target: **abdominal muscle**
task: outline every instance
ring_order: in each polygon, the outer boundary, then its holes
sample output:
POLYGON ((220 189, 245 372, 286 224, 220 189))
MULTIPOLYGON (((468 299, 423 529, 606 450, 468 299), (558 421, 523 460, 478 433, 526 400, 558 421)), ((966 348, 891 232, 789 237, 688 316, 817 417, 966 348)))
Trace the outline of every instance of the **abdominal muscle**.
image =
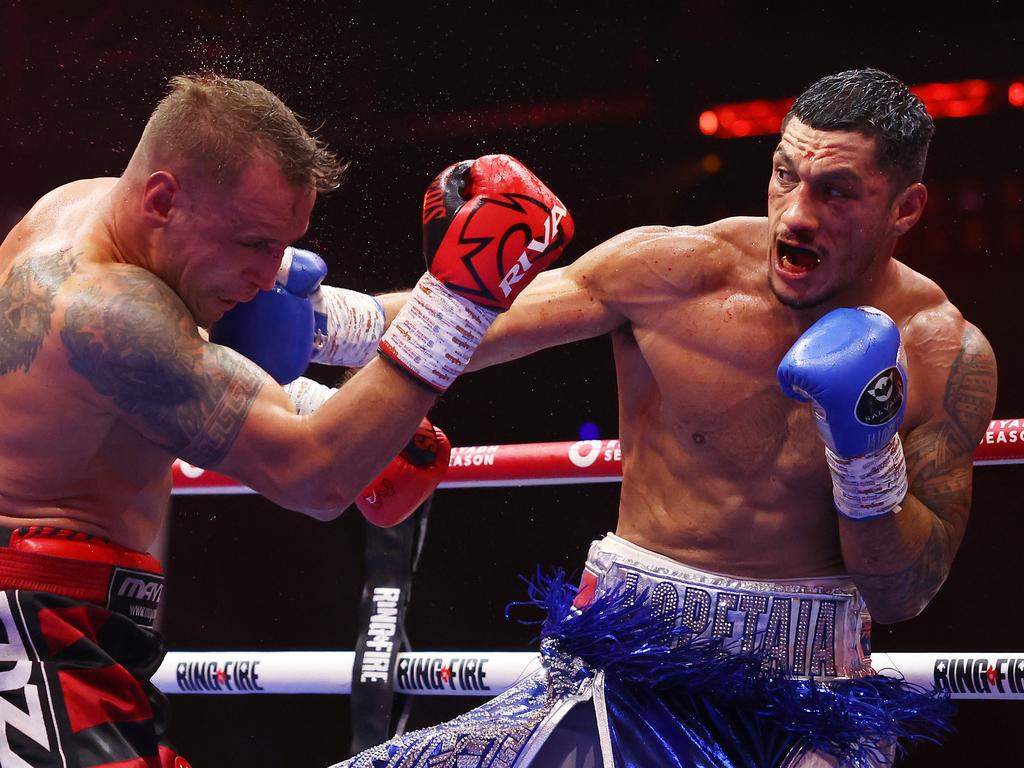
POLYGON ((720 353, 682 344, 670 345, 650 334, 618 331, 613 336, 618 377, 623 476, 617 534, 640 546, 705 571, 770 580, 844 574, 830 480, 822 447, 807 406, 784 397, 773 376, 777 351, 770 349, 726 361, 720 353))
POLYGON ((648 462, 662 465, 642 471, 623 470, 629 477, 623 484, 616 534, 640 546, 695 568, 720 574, 770 580, 839 575, 845 573, 839 548, 837 522, 828 497, 820 491, 793 498, 790 506, 751 498, 751 489, 759 483, 737 481, 706 470, 699 462, 678 463, 670 468, 662 457, 624 447, 623 468, 648 462))

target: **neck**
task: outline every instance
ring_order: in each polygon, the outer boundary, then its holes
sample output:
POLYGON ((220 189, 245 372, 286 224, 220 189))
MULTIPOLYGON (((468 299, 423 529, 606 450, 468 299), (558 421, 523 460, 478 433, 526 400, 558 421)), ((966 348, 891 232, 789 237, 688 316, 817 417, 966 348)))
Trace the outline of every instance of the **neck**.
POLYGON ((135 265, 155 272, 153 234, 152 228, 146 226, 137 214, 141 190, 127 173, 119 179, 111 192, 109 209, 104 218, 111 247, 112 261, 135 265))

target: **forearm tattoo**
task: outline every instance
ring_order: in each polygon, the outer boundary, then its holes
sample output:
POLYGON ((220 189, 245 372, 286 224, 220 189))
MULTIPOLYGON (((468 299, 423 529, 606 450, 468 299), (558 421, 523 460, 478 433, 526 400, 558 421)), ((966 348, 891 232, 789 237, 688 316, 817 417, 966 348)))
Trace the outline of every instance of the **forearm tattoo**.
POLYGON ((47 256, 32 258, 14 266, 5 282, 0 287, 0 376, 20 369, 27 373, 50 330, 55 303, 55 296, 60 287, 73 273, 77 265, 77 256, 70 253, 68 248, 47 256))
POLYGON ((210 466, 219 462, 231 448, 266 378, 244 359, 219 346, 205 343, 197 334, 194 321, 172 290, 148 273, 140 271, 120 271, 102 285, 78 293, 66 310, 61 338, 68 351, 71 368, 90 382, 95 391, 111 399, 124 414, 138 420, 148 438, 196 466, 210 466))

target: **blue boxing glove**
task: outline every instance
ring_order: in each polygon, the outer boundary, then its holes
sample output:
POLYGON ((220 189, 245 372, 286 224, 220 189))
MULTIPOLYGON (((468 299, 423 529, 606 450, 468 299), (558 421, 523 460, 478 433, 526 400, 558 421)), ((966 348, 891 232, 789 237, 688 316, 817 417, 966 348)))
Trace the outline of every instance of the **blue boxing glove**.
POLYGON ((898 431, 905 413, 906 376, 899 330, 888 315, 871 307, 837 309, 825 315, 801 335, 779 364, 777 376, 784 393, 797 400, 812 403, 812 414, 825 446, 826 458, 832 475, 836 505, 841 513, 852 518, 874 517, 896 510, 907 492, 906 467, 898 431))
POLYGON ((843 457, 861 456, 885 446, 897 432, 904 415, 906 374, 900 360, 900 336, 898 328, 887 315, 873 308, 865 307, 856 309, 842 308, 826 314, 801 335, 780 363, 777 374, 784 393, 797 400, 814 402, 813 414, 821 436, 831 450, 843 457))
POLYGON ((311 360, 316 327, 314 308, 310 296, 318 290, 327 270, 323 260, 311 252, 288 248, 272 290, 259 292, 251 301, 235 306, 210 328, 210 341, 233 348, 256 363, 282 385, 294 380, 304 372, 311 360))
POLYGON ((300 376, 311 362, 340 366, 361 367, 375 357, 378 343, 384 331, 385 319, 383 307, 374 297, 350 290, 321 285, 327 271, 326 264, 321 257, 311 251, 290 247, 285 250, 275 285, 270 291, 260 292, 252 301, 238 305, 222 317, 211 329, 211 341, 231 347, 262 367, 280 383, 285 384, 300 376))

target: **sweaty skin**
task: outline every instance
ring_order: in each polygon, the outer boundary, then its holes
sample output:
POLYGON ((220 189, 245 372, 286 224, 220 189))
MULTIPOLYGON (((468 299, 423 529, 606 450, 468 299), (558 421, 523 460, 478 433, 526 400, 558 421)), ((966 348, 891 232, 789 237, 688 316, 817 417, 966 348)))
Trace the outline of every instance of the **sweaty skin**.
POLYGON ((934 282, 890 257, 897 239, 917 221, 927 195, 920 183, 895 196, 874 161, 874 141, 858 133, 814 131, 795 119, 787 126, 774 161, 767 218, 731 218, 700 227, 641 227, 600 244, 568 267, 541 275, 495 323, 470 366, 477 369, 561 343, 611 333, 617 374, 623 475, 617 534, 643 547, 708 571, 773 580, 850 573, 877 621, 899 621, 918 614, 944 581, 966 526, 970 506, 973 451, 991 417, 995 395, 995 360, 984 336, 963 318, 934 282), (779 361, 804 330, 834 307, 872 305, 890 314, 901 330, 909 378, 908 407, 902 431, 911 489, 897 514, 858 523, 840 519, 833 505, 831 481, 809 407, 783 396, 774 375, 779 361), (803 248, 820 263, 809 271, 784 265, 780 257, 787 245, 803 248))
POLYGON ((0 440, 0 526, 47 524, 99 535, 139 551, 149 547, 168 507, 174 458, 228 473, 282 505, 324 520, 336 517, 407 441, 435 397, 384 362, 374 361, 314 415, 298 417, 286 393, 256 366, 228 348, 207 342, 198 332, 230 308, 272 285, 285 246, 305 233, 316 192, 290 186, 273 165, 256 160, 244 173, 239 187, 230 194, 161 171, 80 181, 58 188, 41 199, 0 245, 0 440))

